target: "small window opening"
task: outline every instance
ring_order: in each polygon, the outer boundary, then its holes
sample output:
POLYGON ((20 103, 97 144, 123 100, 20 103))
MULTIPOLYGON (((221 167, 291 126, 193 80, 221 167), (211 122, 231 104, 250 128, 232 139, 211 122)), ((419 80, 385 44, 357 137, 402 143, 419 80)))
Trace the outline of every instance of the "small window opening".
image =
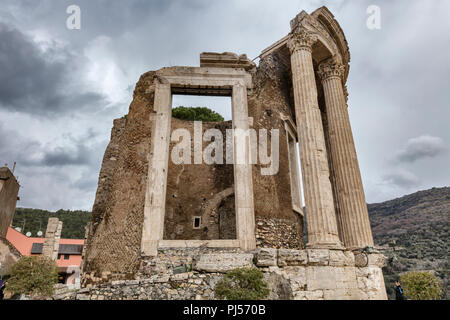
POLYGON ((201 221, 201 217, 197 216, 198 217, 193 217, 193 228, 196 229, 200 229, 201 221))

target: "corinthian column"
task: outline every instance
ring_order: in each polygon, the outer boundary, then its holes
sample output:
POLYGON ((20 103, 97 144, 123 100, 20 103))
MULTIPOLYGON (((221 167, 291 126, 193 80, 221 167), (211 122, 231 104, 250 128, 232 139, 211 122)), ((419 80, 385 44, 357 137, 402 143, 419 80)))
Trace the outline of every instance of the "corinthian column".
POLYGON ((294 96, 297 128, 299 135, 299 144, 305 201, 308 232, 308 242, 307 247, 318 248, 338 248, 342 246, 339 239, 327 156, 323 127, 318 102, 317 91, 312 58, 312 51, 311 46, 317 41, 317 37, 303 28, 296 28, 292 33, 287 45, 291 53, 291 64, 294 96))
POLYGON ((362 248, 366 246, 373 246, 373 241, 365 198, 350 122, 346 102, 346 91, 342 83, 345 68, 337 62, 335 58, 330 58, 319 65, 319 69, 318 73, 323 85, 326 106, 327 120, 329 131, 329 136, 330 150, 332 154, 332 164, 334 171, 337 195, 339 206, 338 219, 342 232, 342 239, 345 246, 349 249, 353 249, 362 248))

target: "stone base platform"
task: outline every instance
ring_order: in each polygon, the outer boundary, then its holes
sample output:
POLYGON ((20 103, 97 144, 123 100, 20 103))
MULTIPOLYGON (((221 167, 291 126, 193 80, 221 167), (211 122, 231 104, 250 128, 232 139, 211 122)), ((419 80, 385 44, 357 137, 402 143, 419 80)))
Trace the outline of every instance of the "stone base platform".
POLYGON ((59 295, 58 299, 140 299, 195 299, 206 300, 215 299, 214 287, 227 271, 242 267, 257 267, 263 272, 271 290, 269 299, 322 300, 383 300, 387 299, 382 271, 381 269, 385 261, 384 256, 378 253, 368 254, 368 266, 361 267, 355 266, 355 256, 351 251, 322 249, 309 249, 303 250, 262 248, 246 252, 236 248, 175 248, 159 250, 157 257, 144 258, 139 273, 131 280, 114 280, 114 275, 104 274, 100 277, 84 274, 84 283, 91 282, 82 289, 63 297, 59 295))

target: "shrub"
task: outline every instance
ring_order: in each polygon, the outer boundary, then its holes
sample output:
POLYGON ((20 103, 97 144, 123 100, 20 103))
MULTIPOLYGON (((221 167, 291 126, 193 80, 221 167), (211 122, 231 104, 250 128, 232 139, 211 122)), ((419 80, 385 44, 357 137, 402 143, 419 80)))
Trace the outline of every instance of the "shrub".
POLYGON ((255 268, 240 268, 229 271, 225 275, 215 286, 215 293, 218 298, 230 300, 255 300, 267 298, 270 292, 267 282, 264 280, 263 273, 259 270, 255 268))
POLYGON ((412 300, 435 300, 439 299, 442 290, 441 285, 439 281, 433 274, 426 272, 408 272, 401 276, 400 280, 403 287, 405 291, 405 295, 412 300))
POLYGON ((54 286, 58 280, 58 269, 55 262, 45 257, 39 256, 24 256, 12 267, 8 281, 7 290, 15 294, 25 294, 34 296, 38 295, 49 296, 53 294, 54 286))
POLYGON ((195 121, 214 122, 219 122, 224 121, 224 118, 218 113, 208 108, 204 107, 189 107, 179 106, 172 109, 172 117, 177 118, 183 120, 195 121))

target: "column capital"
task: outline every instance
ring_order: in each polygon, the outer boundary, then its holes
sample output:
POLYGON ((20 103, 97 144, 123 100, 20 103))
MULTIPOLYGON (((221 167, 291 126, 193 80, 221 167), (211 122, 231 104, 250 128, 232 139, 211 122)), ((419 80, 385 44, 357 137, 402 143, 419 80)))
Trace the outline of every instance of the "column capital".
POLYGON ((332 77, 338 77, 342 79, 343 79, 345 71, 345 67, 334 58, 331 58, 326 60, 319 64, 318 70, 318 74, 322 82, 332 77))
POLYGON ((291 54, 298 50, 307 50, 311 52, 312 45, 316 42, 317 42, 317 35, 311 32, 304 28, 299 27, 297 28, 291 32, 291 35, 287 43, 287 45, 289 49, 291 54))

